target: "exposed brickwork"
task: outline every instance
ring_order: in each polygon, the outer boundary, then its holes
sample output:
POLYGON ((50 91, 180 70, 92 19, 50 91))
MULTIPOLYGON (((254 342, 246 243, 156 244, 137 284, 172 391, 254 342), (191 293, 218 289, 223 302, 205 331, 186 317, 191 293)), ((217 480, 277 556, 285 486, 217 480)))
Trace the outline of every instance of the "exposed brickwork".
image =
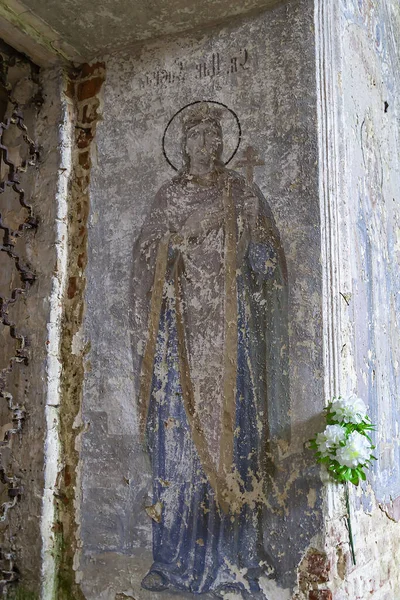
POLYGON ((343 517, 330 521, 327 531, 326 546, 328 557, 331 565, 330 586, 332 593, 332 600, 363 600, 367 598, 373 600, 397 600, 400 596, 400 575, 398 567, 400 552, 400 524, 393 521, 378 507, 371 492, 371 498, 373 505, 370 513, 365 513, 360 509, 352 512, 352 523, 355 547, 356 565, 352 562, 348 541, 348 534, 343 517))
POLYGON ((313 590, 315 591, 310 591, 309 596, 309 600, 332 600, 332 592, 329 590, 313 590))
POLYGON ((73 171, 70 183, 69 208, 69 261, 68 268, 69 276, 65 301, 62 352, 63 369, 62 384, 61 441, 65 466, 59 475, 58 509, 62 552, 60 564, 57 596, 58 600, 74 600, 84 598, 75 580, 74 557, 78 544, 78 526, 74 509, 74 503, 77 486, 78 453, 76 449, 76 440, 79 433, 75 421, 80 412, 84 368, 83 363, 85 350, 72 352, 72 345, 74 337, 81 329, 84 311, 83 299, 86 285, 85 270, 87 259, 87 223, 89 212, 89 189, 91 164, 90 147, 95 135, 99 114, 100 101, 98 95, 105 77, 105 69, 102 63, 91 65, 84 65, 76 72, 72 74, 66 86, 65 93, 70 102, 70 107, 75 119, 75 136, 73 150, 73 171))
POLYGON ((306 565, 308 576, 310 581, 318 583, 328 582, 329 578, 330 565, 328 560, 326 554, 315 551, 310 551, 307 556, 307 567, 306 565))
POLYGON ((300 593, 296 598, 306 598, 310 600, 326 599, 323 595, 319 596, 320 593, 325 593, 325 590, 318 590, 319 585, 328 582, 330 578, 330 562, 326 554, 314 548, 310 548, 304 557, 300 565, 298 575, 298 582, 300 593))
MULTIPOLYGON (((356 557, 356 565, 353 564, 349 544, 349 537, 344 513, 327 522, 325 544, 326 553, 311 547, 299 565, 298 576, 298 588, 292 600, 367 600, 400 600, 400 576, 398 566, 400 551, 400 524, 389 518, 376 502, 372 492, 368 490, 372 507, 369 513, 363 512, 360 506, 356 511, 353 506, 351 515, 356 557)), ((354 506, 356 496, 352 496, 352 503, 354 506)))

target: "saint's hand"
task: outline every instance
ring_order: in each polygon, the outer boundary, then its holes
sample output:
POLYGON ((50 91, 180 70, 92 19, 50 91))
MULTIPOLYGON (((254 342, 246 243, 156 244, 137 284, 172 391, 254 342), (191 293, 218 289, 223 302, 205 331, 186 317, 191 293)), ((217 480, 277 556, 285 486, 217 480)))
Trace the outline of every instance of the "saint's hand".
POLYGON ((244 214, 245 218, 245 221, 251 229, 255 226, 259 212, 259 201, 257 197, 252 195, 245 198, 243 209, 244 214))

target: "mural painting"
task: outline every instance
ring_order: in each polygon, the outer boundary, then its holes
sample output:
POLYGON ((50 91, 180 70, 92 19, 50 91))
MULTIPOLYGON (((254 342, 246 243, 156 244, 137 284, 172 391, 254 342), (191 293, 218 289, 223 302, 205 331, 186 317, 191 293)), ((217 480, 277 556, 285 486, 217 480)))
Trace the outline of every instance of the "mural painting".
POLYGON ((240 123, 233 111, 220 103, 198 101, 180 109, 174 119, 177 135, 172 137, 183 165, 175 166, 166 150, 166 159, 178 171, 176 176, 161 187, 145 221, 134 250, 132 349, 139 357, 141 375, 138 393, 142 439, 151 461, 153 504, 145 508, 152 521, 153 564, 142 580, 142 588, 155 592, 169 588, 200 594, 211 591, 218 597, 237 592, 255 592, 268 563, 264 548, 261 524, 267 496, 268 474, 273 471, 268 416, 271 406, 279 403, 281 354, 273 350, 283 322, 282 299, 286 286, 285 260, 278 232, 268 203, 252 181, 254 151, 248 151, 247 181, 237 172, 227 168, 240 143, 240 123), (233 151, 227 152, 224 142, 229 135, 234 137, 233 151))

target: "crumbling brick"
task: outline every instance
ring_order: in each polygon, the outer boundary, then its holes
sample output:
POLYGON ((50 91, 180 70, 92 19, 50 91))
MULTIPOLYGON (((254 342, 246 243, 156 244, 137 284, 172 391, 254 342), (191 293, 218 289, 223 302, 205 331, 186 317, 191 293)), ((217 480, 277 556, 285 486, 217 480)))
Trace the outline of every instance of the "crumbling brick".
POLYGON ((309 600, 332 600, 333 596, 332 597, 332 592, 329 590, 313 590, 309 592, 309 600))

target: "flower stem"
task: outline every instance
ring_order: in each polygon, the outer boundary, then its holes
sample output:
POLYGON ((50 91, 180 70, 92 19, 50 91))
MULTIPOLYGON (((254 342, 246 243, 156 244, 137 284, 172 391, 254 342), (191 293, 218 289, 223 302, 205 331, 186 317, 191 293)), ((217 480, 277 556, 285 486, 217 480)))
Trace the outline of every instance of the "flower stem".
POLYGON ((346 517, 351 551, 352 559, 354 566, 356 565, 355 551, 351 522, 350 508, 349 493, 349 484, 350 483, 346 482, 345 487, 345 495, 347 515, 346 517))

